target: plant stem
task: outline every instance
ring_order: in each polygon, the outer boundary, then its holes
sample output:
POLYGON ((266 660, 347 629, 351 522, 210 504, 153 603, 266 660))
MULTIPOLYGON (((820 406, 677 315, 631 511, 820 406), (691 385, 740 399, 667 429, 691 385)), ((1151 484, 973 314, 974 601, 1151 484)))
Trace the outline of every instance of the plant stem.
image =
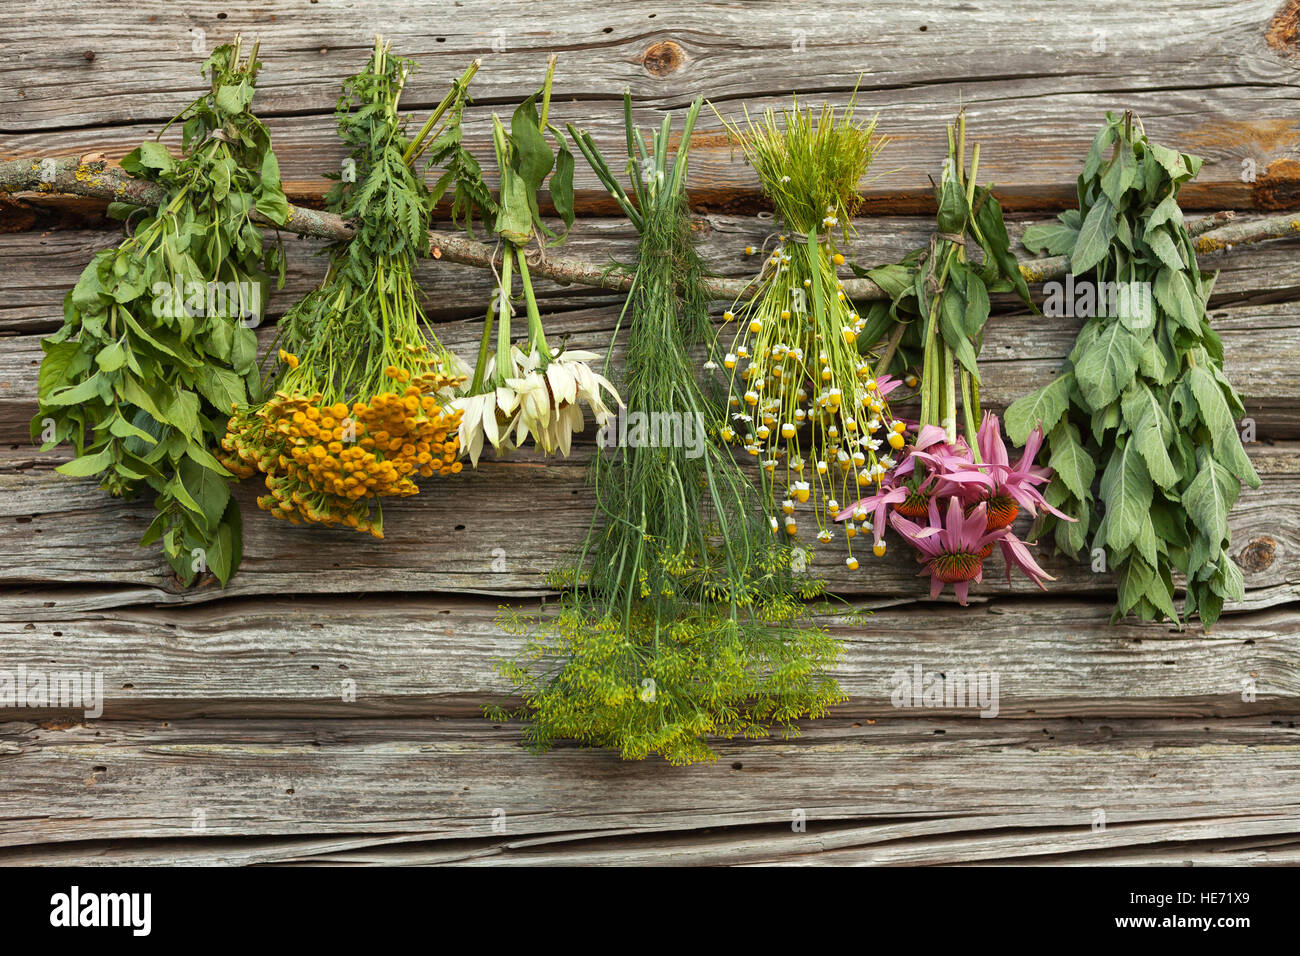
POLYGON ((542 107, 539 120, 540 129, 545 129, 547 124, 553 79, 558 57, 558 53, 551 53, 548 58, 546 78, 544 82, 542 107))
POLYGON ((535 349, 541 353, 545 359, 549 359, 550 353, 546 340, 530 276, 525 250, 519 247, 514 247, 519 268, 529 326, 529 341, 530 351, 535 349))
POLYGON ((945 400, 943 424, 947 432, 949 444, 954 444, 956 440, 956 391, 954 379, 954 357, 952 351, 945 343, 942 347, 943 359, 943 381, 945 400))
POLYGON ((495 302, 490 302, 487 309, 472 382, 468 395, 476 395, 481 393, 486 367, 487 357, 495 316, 495 302))
POLYGON ((513 257, 509 254, 514 244, 507 243, 507 253, 503 258, 501 283, 498 294, 499 302, 499 312, 497 336, 497 358, 495 372, 495 378, 499 385, 509 364, 510 354, 510 324, 511 306, 510 302, 512 283, 512 263, 513 257))
POLYGON ((427 148, 431 132, 435 124, 460 96, 481 66, 481 59, 475 59, 426 121, 417 134, 411 141, 403 155, 403 162, 410 167, 427 148))
POLYGON ((977 428, 973 412, 972 395, 972 380, 968 371, 963 367, 959 372, 960 378, 961 394, 965 423, 966 436, 975 464, 982 464, 977 441, 977 428))

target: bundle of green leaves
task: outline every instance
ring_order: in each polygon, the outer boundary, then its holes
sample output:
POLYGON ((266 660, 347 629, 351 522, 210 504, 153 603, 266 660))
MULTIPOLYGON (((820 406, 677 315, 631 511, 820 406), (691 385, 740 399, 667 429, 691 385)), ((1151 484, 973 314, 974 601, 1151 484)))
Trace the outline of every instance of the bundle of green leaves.
POLYGON ((1175 569, 1185 578, 1184 618, 1198 612, 1206 628, 1216 622, 1225 601, 1244 598, 1243 574, 1229 555, 1228 514, 1244 483, 1258 488, 1260 481, 1244 451, 1234 420, 1245 410, 1222 370, 1223 348, 1205 313, 1214 277, 1199 272, 1194 247, 1177 200, 1179 189, 1196 175, 1202 160, 1150 142, 1132 115, 1110 115, 1094 141, 1078 181, 1078 209, 1061 213, 1059 224, 1029 228, 1022 240, 1030 250, 1069 255, 1073 275, 1090 282, 1091 310, 1062 373, 1049 384, 1014 403, 1005 414, 1008 432, 1018 444, 1037 425, 1047 434, 1055 476, 1045 495, 1052 504, 1081 520, 1075 525, 1048 518, 1043 525, 1064 552, 1079 552, 1091 532, 1093 549, 1104 549, 1109 567, 1119 578, 1114 619, 1132 613, 1145 620, 1180 620, 1175 603, 1175 569))
POLYGON ((32 436, 47 449, 71 441, 77 456, 57 470, 72 476, 102 476, 102 486, 112 494, 129 498, 146 486, 154 491, 157 514, 140 544, 162 541, 164 554, 178 576, 187 584, 206 568, 226 583, 241 557, 241 516, 228 488, 229 473, 209 452, 231 409, 261 390, 254 327, 261 321, 272 272, 284 283, 284 258, 280 245, 267 246, 253 214, 282 225, 289 212, 268 130, 249 110, 259 68, 256 44, 246 60, 237 42, 217 48, 202 66, 211 88, 172 121, 184 120, 182 153, 175 157, 157 141, 146 142, 122 159, 123 170, 164 186, 168 198, 155 212, 113 203, 109 213, 127 220, 132 231, 119 246, 96 254, 64 301, 64 325, 44 342, 32 436))
POLYGON ((791 572, 791 551, 769 532, 758 493, 726 450, 707 438, 704 423, 717 420, 722 410, 698 385, 688 350, 701 351, 711 337, 704 268, 694 245, 684 188, 688 144, 702 101, 691 106, 675 158, 668 157, 669 118, 649 142, 632 123, 630 98, 625 97, 630 196, 585 133, 570 127, 571 137, 641 234, 638 255, 619 328, 626 324, 626 355, 620 388, 628 403, 617 428, 611 422, 590 474, 598 506, 584 549, 560 584, 568 588, 558 613, 538 623, 521 659, 504 667, 524 698, 530 745, 543 750, 560 737, 617 749, 629 760, 657 753, 674 765, 716 759, 704 737, 797 733, 796 719, 820 715, 843 695, 829 673, 840 654, 838 642, 806 621, 803 599, 819 592, 819 582, 791 572))
MULTIPOLYGON (((969 171, 965 170, 966 129, 964 110, 947 132, 949 151, 936 192, 937 207, 936 232, 931 243, 906 255, 901 262, 873 268, 851 267, 857 275, 873 280, 890 298, 872 302, 865 312, 866 325, 857 340, 861 353, 884 347, 875 374, 891 373, 902 378, 942 347, 959 364, 963 388, 973 391, 976 422, 978 418, 979 375, 976 360, 982 345, 983 330, 990 313, 990 294, 1012 292, 1029 304, 1029 291, 1011 247, 1001 208, 990 187, 977 184, 980 145, 973 146, 969 171), (982 261, 971 260, 967 250, 972 242, 982 251, 982 261)), ((952 437, 957 422, 949 407, 954 398, 951 366, 946 377, 933 376, 922 396, 924 422, 945 423, 952 437)))

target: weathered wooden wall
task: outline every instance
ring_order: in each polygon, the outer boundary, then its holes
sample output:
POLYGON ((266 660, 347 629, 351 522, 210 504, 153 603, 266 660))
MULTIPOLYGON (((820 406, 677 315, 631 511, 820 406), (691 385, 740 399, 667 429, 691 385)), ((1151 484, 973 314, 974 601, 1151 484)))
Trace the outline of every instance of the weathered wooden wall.
MULTIPOLYGON (((27 439, 42 335, 58 327, 61 297, 93 251, 117 240, 94 202, 31 194, 0 205, 0 665, 103 671, 105 719, 12 709, 0 715, 0 862, 620 863, 1300 862, 1300 265, 1294 240, 1221 253, 1212 313, 1259 440, 1248 447, 1265 485, 1245 494, 1232 516, 1234 551, 1249 591, 1213 631, 1107 623, 1113 580, 1055 557, 1046 563, 1059 580, 1046 595, 991 573, 970 610, 931 600, 901 553, 848 573, 834 548, 822 549, 815 569, 867 619, 826 618, 847 645, 840 680, 851 700, 796 740, 722 743, 717 765, 679 769, 566 746, 539 758, 519 749, 519 729, 477 716, 507 691, 492 664, 518 646, 493 620, 503 600, 531 609, 546 592, 540 577, 580 541, 592 506, 582 481, 589 443, 565 462, 519 455, 439 483, 390 509, 384 541, 272 523, 245 502, 245 566, 228 588, 179 589, 153 552, 135 547, 150 507, 105 498, 92 483, 63 478, 27 439), (980 668, 1000 675, 1000 716, 893 708, 890 674, 917 664, 925 672, 980 668)), ((100 152, 116 160, 198 92, 197 53, 239 33, 260 37, 265 68, 256 106, 271 127, 292 198, 317 201, 341 155, 330 116, 339 81, 363 63, 375 30, 422 63, 405 105, 420 114, 472 57, 483 56, 468 135, 482 153, 490 112, 508 110, 540 80, 546 52, 560 50, 556 115, 586 125, 614 152, 622 138, 617 96, 628 86, 646 124, 704 92, 724 115, 800 98, 845 103, 854 89, 894 142, 883 155, 853 252, 858 262, 888 262, 925 240, 928 179, 942 159, 942 125, 962 102, 983 152, 981 168, 1022 227, 1069 203, 1081 158, 1105 110, 1137 109, 1153 137, 1208 158, 1187 207, 1255 215, 1300 206, 1300 2, 1164 0, 1146 8, 1081 2, 849 3, 329 2, 36 3, 0 11, 0 158, 100 152)), ((742 248, 771 230, 753 177, 706 114, 692 145, 691 187, 705 257, 720 274, 747 274, 742 248)), ((997 408, 1049 378, 1070 347, 1075 325, 1032 318, 1003 303, 984 344, 988 402, 997 408)), ((468 354, 489 285, 482 272, 432 262, 420 274, 444 342, 468 354)), ((610 294, 544 283, 547 325, 590 347, 607 343, 618 309, 610 294)), ((627 257, 634 239, 580 168, 582 216, 569 246, 585 258, 627 257)), ((276 314, 320 276, 315 243, 291 240, 291 279, 271 307, 276 314)))

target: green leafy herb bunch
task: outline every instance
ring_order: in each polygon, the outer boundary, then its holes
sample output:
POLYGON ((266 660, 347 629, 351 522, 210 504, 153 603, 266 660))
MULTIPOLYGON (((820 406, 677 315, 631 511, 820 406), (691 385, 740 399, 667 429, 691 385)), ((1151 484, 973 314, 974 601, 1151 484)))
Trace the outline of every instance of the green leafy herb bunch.
POLYGON ((1223 346, 1205 314, 1214 277, 1201 273, 1177 198, 1180 188, 1197 174, 1201 159, 1151 142, 1133 116, 1110 114, 1091 147, 1078 182, 1078 209, 1060 214, 1060 224, 1027 229, 1023 242, 1030 250, 1069 255, 1080 302, 1089 313, 1061 374, 1049 384, 1013 404, 1006 413, 1008 432, 1019 444, 1035 426, 1047 433, 1055 477, 1045 492, 1049 502, 1080 519, 1075 525, 1047 517, 1043 525, 1063 551, 1074 553, 1087 545, 1102 550, 1119 586, 1114 618, 1133 613, 1144 620, 1181 620, 1175 602, 1175 571, 1185 580, 1184 620, 1197 613, 1207 628, 1217 620, 1225 601, 1244 598, 1243 575, 1229 554, 1228 514, 1243 484, 1258 488, 1260 481, 1244 451, 1234 420, 1245 410, 1222 370, 1223 346))
POLYGON ((211 87, 171 122, 183 122, 182 152, 175 156, 157 141, 147 141, 122 159, 123 170, 163 186, 167 197, 155 212, 113 203, 109 213, 127 221, 128 235, 119 246, 96 254, 64 301, 64 325, 45 341, 38 387, 39 408, 31 433, 47 449, 70 441, 77 457, 57 469, 70 476, 99 476, 106 491, 129 499, 146 487, 153 492, 157 514, 140 544, 161 541, 167 561, 186 584, 207 568, 225 583, 241 559, 241 516, 229 490, 230 473, 208 451, 222 433, 230 409, 260 395, 255 326, 261 321, 272 273, 283 283, 285 262, 279 244, 268 245, 253 215, 283 225, 289 213, 269 132, 250 110, 259 68, 256 44, 245 59, 239 40, 217 48, 202 66, 211 87))

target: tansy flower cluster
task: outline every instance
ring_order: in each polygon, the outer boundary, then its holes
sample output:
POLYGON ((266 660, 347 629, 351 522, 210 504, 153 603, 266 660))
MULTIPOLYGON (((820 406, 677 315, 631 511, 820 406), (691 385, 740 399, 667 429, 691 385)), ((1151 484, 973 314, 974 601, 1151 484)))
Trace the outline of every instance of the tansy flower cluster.
MULTIPOLYGON (((457 428, 461 412, 447 409, 438 395, 463 381, 432 370, 413 376, 407 369, 390 366, 384 372, 394 388, 361 401, 326 403, 320 391, 305 396, 281 389, 261 407, 237 412, 230 420, 222 446, 228 454, 223 464, 242 478, 263 472, 269 494, 259 497, 258 506, 296 525, 304 521, 332 526, 340 525, 382 537, 381 498, 417 494, 416 478, 459 473, 457 428)), ((282 362, 291 369, 298 367, 295 355, 281 352, 282 362)))

